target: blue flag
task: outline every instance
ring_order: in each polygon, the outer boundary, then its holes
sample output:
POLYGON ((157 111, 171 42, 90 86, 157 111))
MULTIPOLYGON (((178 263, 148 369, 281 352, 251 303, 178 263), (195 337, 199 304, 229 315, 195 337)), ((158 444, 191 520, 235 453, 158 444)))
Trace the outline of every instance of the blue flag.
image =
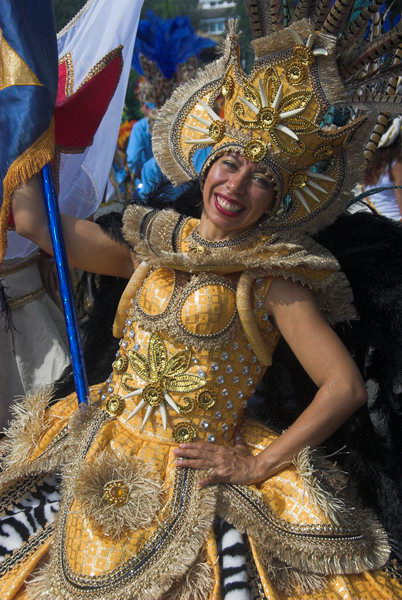
POLYGON ((0 202, 0 261, 4 258, 6 247, 6 234, 12 193, 20 184, 37 172, 52 159, 54 150, 53 115, 57 90, 58 74, 58 53, 53 11, 51 0, 1 0, 0 21, 0 202))

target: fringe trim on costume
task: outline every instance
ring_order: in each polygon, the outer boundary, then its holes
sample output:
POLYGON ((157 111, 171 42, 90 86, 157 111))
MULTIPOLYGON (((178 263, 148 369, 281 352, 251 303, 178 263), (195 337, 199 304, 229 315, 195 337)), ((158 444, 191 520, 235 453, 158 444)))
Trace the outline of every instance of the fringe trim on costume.
POLYGON ((47 586, 47 576, 50 558, 48 552, 32 572, 26 582, 26 591, 28 600, 53 600, 53 597, 47 586))
MULTIPOLYGON (((326 576, 323 576, 310 573, 303 572, 296 569, 292 569, 290 574, 288 591, 305 594, 312 594, 325 588, 326 581, 326 576)), ((281 577, 279 573, 277 575, 277 579, 281 577)))
MULTIPOLYGON (((184 577, 197 559, 211 529, 215 514, 217 490, 216 485, 201 489, 197 483, 205 476, 205 472, 197 471, 189 476, 193 478, 190 488, 186 491, 188 495, 188 505, 180 520, 180 527, 176 526, 174 534, 169 539, 169 543, 163 547, 156 549, 150 564, 140 571, 133 580, 126 579, 119 584, 118 579, 113 578, 113 600, 125 600, 129 599, 154 600, 163 596, 174 585, 184 577)), ((101 589, 97 592, 87 591, 80 593, 77 583, 71 585, 64 575, 59 558, 62 551, 65 555, 65 544, 63 528, 68 514, 69 506, 73 498, 73 487, 70 479, 62 484, 62 503, 59 514, 54 546, 51 551, 51 560, 44 573, 35 583, 37 598, 41 600, 40 592, 51 593, 52 600, 77 600, 77 597, 86 596, 92 600, 105 600, 110 596, 101 589)), ((71 463, 68 467, 69 471, 78 473, 83 456, 79 456, 75 463, 71 463)), ((97 577, 88 577, 87 585, 91 587, 96 581, 97 577)), ((69 564, 66 556, 63 565, 69 564)), ((103 575, 113 577, 113 572, 103 575)))
MULTIPOLYGON (((251 42, 255 55, 256 59, 263 57, 272 52, 278 52, 282 50, 288 50, 289 48, 298 44, 288 28, 283 30, 272 34, 271 35, 255 39, 251 42)), ((306 38, 314 31, 314 27, 309 23, 308 19, 304 19, 291 25, 292 29, 298 33, 302 38, 306 38)))
POLYGON ((17 401, 12 408, 14 416, 8 429, 5 430, 6 438, 1 446, 4 453, 2 460, 2 473, 0 477, 0 493, 4 494, 10 486, 14 484, 20 479, 35 473, 47 473, 67 463, 75 457, 80 441, 81 436, 97 409, 96 405, 81 408, 77 410, 66 425, 66 429, 61 431, 55 438, 55 442, 45 448, 40 456, 32 460, 31 455, 36 450, 41 439, 51 423, 52 416, 47 414, 46 410, 53 395, 53 386, 44 386, 37 393, 17 401))
POLYGON ((332 463, 321 458, 308 447, 298 453, 292 462, 298 474, 303 481, 303 487, 308 498, 321 509, 329 520, 336 525, 346 525, 351 516, 351 512, 342 498, 336 496, 334 492, 329 490, 323 481, 327 477, 338 484, 338 489, 342 489, 343 485, 339 485, 342 474, 332 463))
POLYGON ((44 432, 50 424, 50 420, 46 414, 46 410, 52 397, 53 390, 52 386, 46 386, 41 388, 38 392, 23 398, 18 398, 11 408, 12 416, 11 424, 5 430, 6 439, 3 443, 3 448, 5 452, 3 460, 3 468, 18 469, 26 464, 31 454, 35 451, 44 432))
POLYGON ((308 590, 322 582, 321 576, 326 575, 358 573, 382 567, 389 557, 389 548, 385 532, 370 511, 354 510, 349 520, 354 528, 331 528, 333 533, 324 526, 313 525, 302 528, 277 517, 257 494, 244 486, 221 486, 217 509, 218 515, 229 522, 241 532, 248 534, 265 571, 274 571, 274 578, 282 580, 282 585, 290 595, 300 582, 308 590), (275 560, 285 564, 282 568, 275 570, 275 560), (294 568, 298 571, 296 580, 293 575, 294 568), (244 492, 239 495, 238 490, 244 492))
POLYGON ((37 140, 20 156, 10 165, 3 181, 3 202, 0 211, 0 263, 3 261, 7 247, 7 231, 9 214, 11 209, 11 204, 12 196, 17 187, 28 180, 35 174, 39 172, 42 167, 52 160, 54 153, 54 123, 53 120, 45 133, 37 140))
MULTIPOLYGON (((152 477, 149 467, 141 460, 135 457, 119 456, 109 449, 105 449, 91 462, 82 462, 79 473, 72 483, 75 497, 80 503, 84 514, 92 522, 107 536, 117 538, 127 531, 145 527, 151 523, 161 506, 161 484, 152 477), (114 502, 108 501, 105 492, 108 484, 123 484, 122 491, 128 495, 120 506, 117 495, 114 502)), ((64 476, 68 481, 68 472, 64 476)))
MULTIPOLYGON (((163 596, 161 600, 204 600, 209 597, 214 585, 212 570, 208 563, 199 556, 197 560, 189 569, 186 574, 177 585, 172 586, 166 595, 163 596)), ((132 600, 138 600, 133 598, 132 598, 132 600)))

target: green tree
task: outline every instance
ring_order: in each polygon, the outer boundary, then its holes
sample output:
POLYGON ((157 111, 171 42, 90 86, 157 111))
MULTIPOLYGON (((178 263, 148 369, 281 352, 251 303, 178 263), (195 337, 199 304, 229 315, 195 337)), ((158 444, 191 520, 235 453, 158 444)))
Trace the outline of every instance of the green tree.
POLYGON ((145 0, 143 6, 142 12, 141 14, 142 18, 146 18, 146 14, 150 9, 161 18, 173 18, 179 15, 188 16, 195 29, 198 29, 200 17, 200 11, 198 7, 198 0, 145 0))
POLYGON ((81 8, 85 4, 86 0, 53 0, 53 4, 55 13, 56 28, 58 32, 68 23, 81 8))

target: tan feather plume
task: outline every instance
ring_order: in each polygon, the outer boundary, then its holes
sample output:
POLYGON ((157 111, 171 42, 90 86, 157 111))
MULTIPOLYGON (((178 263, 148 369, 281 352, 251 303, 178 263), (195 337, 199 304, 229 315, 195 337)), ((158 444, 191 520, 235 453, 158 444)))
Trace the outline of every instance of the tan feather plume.
POLYGON ((283 15, 280 0, 246 0, 245 5, 249 16, 249 20, 252 33, 253 39, 266 36, 276 32, 283 28, 283 15))
POLYGON ((352 59, 349 64, 344 64, 345 77, 351 76, 361 71, 365 65, 376 60, 390 51, 402 42, 402 23, 398 23, 391 31, 383 34, 372 42, 365 45, 362 49, 358 56, 352 59))
POLYGON ((369 6, 364 8, 357 17, 357 18, 350 22, 344 32, 340 34, 337 44, 339 52, 344 49, 349 54, 351 47, 354 53, 357 49, 357 48, 354 42, 362 36, 366 29, 368 22, 373 18, 373 14, 376 13, 379 7, 383 2, 383 0, 374 0, 369 6))
POLYGON ((322 31, 329 34, 337 35, 342 26, 349 15, 352 9, 354 4, 354 0, 336 0, 328 14, 322 26, 322 31))

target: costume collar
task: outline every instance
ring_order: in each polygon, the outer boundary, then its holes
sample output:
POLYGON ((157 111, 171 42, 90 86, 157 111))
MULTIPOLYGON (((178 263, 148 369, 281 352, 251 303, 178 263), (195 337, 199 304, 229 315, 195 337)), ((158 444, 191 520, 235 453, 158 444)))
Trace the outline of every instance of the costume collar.
POLYGON ((257 272, 263 276, 290 278, 308 287, 317 293, 321 307, 332 321, 355 318, 355 312, 352 305, 352 293, 345 275, 340 270, 339 263, 328 251, 306 235, 300 234, 291 239, 279 236, 281 234, 268 235, 256 227, 248 232, 226 242, 210 242, 201 238, 197 233, 199 220, 182 216, 170 209, 164 210, 154 210, 141 206, 133 205, 126 209, 123 219, 123 232, 126 239, 140 259, 153 266, 165 266, 192 273, 209 272, 224 274, 247 271, 257 272))

